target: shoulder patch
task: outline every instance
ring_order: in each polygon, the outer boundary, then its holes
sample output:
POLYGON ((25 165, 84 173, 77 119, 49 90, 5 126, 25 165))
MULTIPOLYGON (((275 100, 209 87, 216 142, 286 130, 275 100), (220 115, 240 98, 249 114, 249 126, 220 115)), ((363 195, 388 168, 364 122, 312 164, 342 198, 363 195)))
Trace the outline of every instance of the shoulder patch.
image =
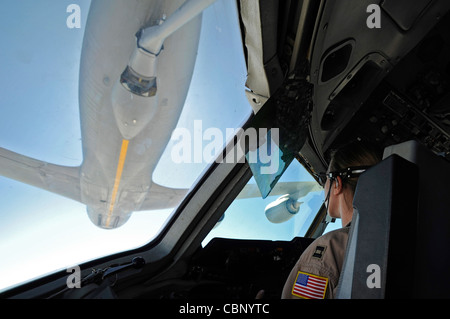
POLYGON ((313 253, 312 257, 319 259, 322 259, 325 251, 327 247, 328 246, 321 245, 317 245, 313 253))
POLYGON ((324 299, 326 290, 328 283, 328 278, 322 277, 308 273, 303 272, 299 271, 295 282, 292 290, 292 294, 299 297, 309 299, 324 299))

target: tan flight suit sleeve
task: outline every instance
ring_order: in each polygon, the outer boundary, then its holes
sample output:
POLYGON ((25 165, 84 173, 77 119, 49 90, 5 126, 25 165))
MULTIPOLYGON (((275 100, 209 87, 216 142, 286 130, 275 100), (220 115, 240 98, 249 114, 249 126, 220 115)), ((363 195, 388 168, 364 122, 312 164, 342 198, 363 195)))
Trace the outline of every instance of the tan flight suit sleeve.
POLYGON ((302 299, 294 294, 293 288, 298 276, 299 272, 310 275, 318 276, 327 280, 325 298, 334 298, 345 255, 346 248, 348 239, 348 235, 350 227, 347 226, 330 232, 318 238, 310 244, 300 257, 287 279, 282 292, 282 299, 302 299))

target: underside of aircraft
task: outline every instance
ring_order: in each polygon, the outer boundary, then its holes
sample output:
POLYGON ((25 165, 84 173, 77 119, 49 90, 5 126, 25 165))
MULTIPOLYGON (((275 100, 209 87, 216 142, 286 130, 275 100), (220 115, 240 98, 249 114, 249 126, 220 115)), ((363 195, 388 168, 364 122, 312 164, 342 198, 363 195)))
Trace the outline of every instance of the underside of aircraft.
MULTIPOLYGON (((236 0, 248 75, 246 95, 254 113, 243 128, 280 128, 280 144, 287 164, 298 161, 312 176, 327 169, 331 150, 354 139, 373 141, 385 150, 385 157, 398 152, 404 154, 424 172, 421 165, 443 168, 442 180, 450 173, 450 72, 450 3, 446 1, 383 1, 372 8, 373 1, 316 1, 236 0), (400 144, 401 150, 388 148, 400 144)), ((266 299, 279 299, 286 278, 301 254, 315 238, 321 235, 330 221, 324 205, 318 211, 305 234, 290 241, 250 240, 214 238, 203 248, 202 241, 223 217, 226 210, 236 198, 250 196, 247 183, 256 173, 249 163, 214 163, 193 189, 172 195, 182 201, 172 219, 155 240, 145 246, 81 264, 81 288, 71 289, 67 287, 67 271, 60 271, 1 293, 4 298, 58 298, 177 299, 253 299, 261 289, 266 299)), ((388 223, 373 228, 387 236, 386 251, 396 248, 406 254, 400 247, 414 243, 413 255, 404 255, 412 276, 419 277, 419 267, 441 273, 450 263, 448 252, 450 217, 437 213, 444 209, 445 183, 437 182, 432 188, 444 187, 432 193, 435 215, 430 213, 430 222, 418 212, 417 217, 409 222, 407 217, 387 217, 388 223), (415 231, 404 233, 415 237, 400 239, 405 224, 415 231), (415 228, 419 222, 423 224, 423 233, 415 228), (446 251, 433 261, 439 249, 446 251), (429 250, 433 243, 441 246, 429 250)), ((345 275, 348 280, 341 297, 347 298, 450 297, 448 290, 449 279, 444 279, 438 286, 428 286, 428 278, 411 285, 409 291, 399 290, 403 295, 392 290, 400 285, 394 278, 403 266, 387 266, 399 259, 382 255, 390 274, 383 278, 388 288, 366 291, 356 283, 350 263, 360 255, 357 247, 366 247, 365 237, 354 228, 353 256, 349 256, 345 275)), ((395 162, 388 168, 380 168, 384 174, 399 174, 403 164, 395 162)), ((409 198, 395 188, 390 199, 393 203, 409 198)), ((422 210, 421 204, 431 199, 415 194, 418 204, 411 209, 422 210)), ((263 185, 279 194, 285 193, 275 190, 278 176, 263 185)), ((416 192, 423 192, 420 172, 416 192)), ((362 232, 365 228, 362 218, 358 223, 362 232)), ((379 188, 390 179, 384 176, 379 188)), ((167 194, 166 189, 156 189, 162 194, 167 194)))

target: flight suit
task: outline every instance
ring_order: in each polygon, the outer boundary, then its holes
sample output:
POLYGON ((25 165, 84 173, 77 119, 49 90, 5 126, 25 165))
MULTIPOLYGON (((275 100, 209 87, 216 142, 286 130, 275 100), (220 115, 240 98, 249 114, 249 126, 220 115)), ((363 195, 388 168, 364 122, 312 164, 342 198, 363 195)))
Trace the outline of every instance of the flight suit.
POLYGON ((313 299, 334 298, 345 256, 350 227, 350 223, 342 228, 329 232, 313 241, 307 248, 300 257, 287 279, 282 294, 282 299, 313 299))

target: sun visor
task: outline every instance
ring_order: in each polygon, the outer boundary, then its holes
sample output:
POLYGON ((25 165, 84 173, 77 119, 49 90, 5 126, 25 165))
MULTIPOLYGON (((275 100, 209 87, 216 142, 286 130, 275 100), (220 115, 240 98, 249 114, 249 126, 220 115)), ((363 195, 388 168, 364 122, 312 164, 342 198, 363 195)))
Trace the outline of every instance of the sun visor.
POLYGON ((311 115, 312 107, 312 85, 302 77, 296 77, 292 76, 285 80, 283 84, 267 101, 258 113, 253 118, 249 128, 246 129, 246 149, 246 158, 257 184, 263 198, 267 197, 275 186, 283 174, 306 142, 311 115), (257 142, 252 144, 250 137, 255 133, 257 137, 257 142))
POLYGON ((264 140, 260 146, 254 150, 249 150, 246 154, 246 158, 257 184, 263 198, 267 197, 294 158, 293 154, 288 154, 280 149, 278 141, 279 141, 279 128, 273 128, 265 134, 263 129, 259 131, 260 137, 264 140))

